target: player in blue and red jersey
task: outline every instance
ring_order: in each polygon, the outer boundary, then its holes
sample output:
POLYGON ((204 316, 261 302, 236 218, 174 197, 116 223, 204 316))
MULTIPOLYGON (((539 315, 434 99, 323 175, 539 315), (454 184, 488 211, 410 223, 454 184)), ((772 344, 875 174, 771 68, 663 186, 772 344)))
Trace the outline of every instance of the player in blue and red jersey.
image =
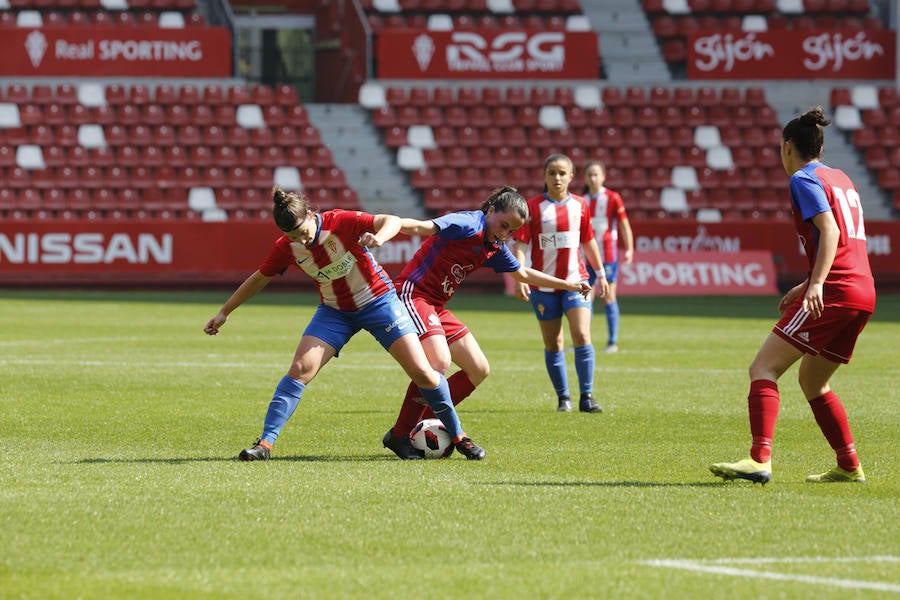
POLYGON ((354 334, 365 328, 396 359, 419 388, 422 396, 445 426, 457 449, 469 459, 482 459, 486 452, 465 436, 450 397, 446 378, 431 367, 418 339, 411 319, 398 298, 392 281, 367 249, 380 246, 399 232, 401 219, 392 215, 374 215, 359 211, 332 210, 320 213, 311 210, 305 195, 273 190, 273 218, 283 233, 276 241, 259 269, 246 279, 203 329, 208 335, 216 335, 231 313, 265 287, 274 275, 284 272, 289 265, 295 264, 314 280, 322 300, 301 339, 288 372, 280 381, 269 405, 260 439, 251 447, 240 451, 239 458, 246 461, 268 460, 273 443, 298 405, 307 385, 330 359, 336 356, 354 334))
MULTIPOLYGON (((401 232, 411 235, 429 236, 396 279, 401 300, 408 309, 432 367, 444 374, 452 362, 461 369, 447 378, 452 402, 455 406, 470 395, 489 373, 489 364, 476 339, 464 324, 445 306, 469 274, 482 266, 491 268, 498 273, 509 273, 518 281, 573 291, 588 296, 592 288, 580 279, 568 282, 522 266, 512 254, 505 241, 525 223, 528 215, 526 202, 515 188, 507 186, 493 191, 480 210, 452 213, 430 220, 403 219, 401 232)), ((396 422, 383 438, 383 444, 403 459, 421 459, 421 453, 409 444, 409 432, 421 419, 430 417, 431 409, 424 405, 417 386, 410 384, 396 422)))
MULTIPOLYGON (((619 318, 620 314, 616 293, 619 264, 619 255, 618 240, 621 232, 625 250, 620 263, 627 264, 632 262, 634 251, 634 238, 623 199, 618 192, 605 187, 606 171, 604 165, 597 161, 591 161, 586 164, 584 171, 584 197, 588 205, 593 226, 600 248, 603 267, 609 286, 609 292, 603 296, 608 333, 608 338, 605 353, 614 353, 618 351, 619 318)), ((596 281, 596 271, 587 263, 589 282, 592 286, 596 281)))
POLYGON ((820 428, 836 455, 838 465, 829 471, 807 477, 808 482, 864 482, 865 476, 859 462, 845 407, 830 386, 830 379, 840 365, 849 363, 858 337, 874 311, 876 299, 874 283, 868 259, 862 205, 857 188, 843 171, 829 167, 819 160, 823 146, 823 127, 830 123, 821 107, 815 107, 789 122, 782 131, 781 161, 790 179, 790 194, 795 225, 809 263, 810 271, 807 279, 787 292, 778 305, 782 315, 748 369, 751 381, 748 404, 752 443, 749 458, 733 463, 717 463, 710 466, 712 472, 726 480, 740 478, 765 484, 771 477, 771 450, 780 401, 777 380, 791 365, 800 360, 799 383, 820 428))
MULTIPOLYGON (((599 274, 598 295, 604 296, 610 289, 603 270, 599 249, 591 222, 589 208, 583 198, 570 194, 568 188, 574 176, 574 167, 570 157, 556 153, 546 159, 544 165, 545 193, 528 201, 529 222, 516 233, 515 255, 523 263, 529 246, 531 267, 564 280, 578 279, 587 281, 588 276, 582 257, 582 253, 599 274)), ((591 338, 592 299, 542 286, 530 286, 520 283, 516 285, 516 295, 524 300, 530 300, 539 323, 545 350, 545 365, 558 399, 557 411, 567 412, 572 410, 567 375, 561 317, 567 316, 574 348, 576 372, 579 380, 580 401, 579 407, 582 412, 598 413, 603 411, 593 398, 593 385, 595 354, 591 338)))

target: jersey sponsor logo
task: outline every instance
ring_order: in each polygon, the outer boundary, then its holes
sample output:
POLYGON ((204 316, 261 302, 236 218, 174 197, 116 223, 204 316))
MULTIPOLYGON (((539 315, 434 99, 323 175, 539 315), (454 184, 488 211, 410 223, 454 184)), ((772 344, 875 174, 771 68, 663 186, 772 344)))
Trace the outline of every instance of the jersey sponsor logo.
POLYGON ((343 256, 331 264, 321 268, 315 273, 314 277, 319 281, 329 281, 341 278, 347 276, 353 269, 357 261, 356 257, 349 251, 346 251, 343 256))
POLYGON ((573 248, 578 247, 579 243, 579 232, 573 231, 566 232, 544 233, 539 234, 539 247, 542 249, 550 249, 573 248))

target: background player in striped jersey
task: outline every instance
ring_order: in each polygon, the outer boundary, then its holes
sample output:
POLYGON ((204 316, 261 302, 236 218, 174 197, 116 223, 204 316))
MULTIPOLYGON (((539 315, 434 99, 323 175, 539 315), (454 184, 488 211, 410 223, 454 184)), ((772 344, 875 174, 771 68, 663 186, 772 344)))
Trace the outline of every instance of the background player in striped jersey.
MULTIPOLYGON (((493 191, 480 210, 452 213, 430 220, 403 219, 401 232, 411 235, 429 236, 396 279, 400 298, 409 311, 431 365, 444 374, 452 362, 461 368, 447 379, 452 402, 456 405, 470 395, 489 373, 489 362, 469 329, 445 306, 469 274, 482 266, 489 267, 500 273, 509 273, 518 281, 568 290, 590 296, 591 286, 578 279, 568 282, 522 266, 514 257, 506 243, 507 239, 526 222, 528 214, 526 202, 515 188, 507 186, 493 191)), ((409 443, 409 433, 420 420, 431 417, 415 384, 410 383, 395 425, 384 435, 383 444, 403 459, 419 459, 422 454, 409 443)))
MULTIPOLYGON (((608 333, 608 339, 605 352, 613 353, 618 351, 619 307, 617 300, 617 277, 619 266, 619 254, 618 241, 620 232, 625 248, 621 263, 628 264, 632 261, 634 250, 634 238, 623 200, 619 193, 604 186, 606 177, 605 165, 596 161, 589 161, 584 168, 584 197, 589 206, 592 223, 600 248, 603 267, 609 286, 609 292, 603 297, 608 333)), ((589 283, 593 286, 596 281, 596 271, 587 263, 589 283)))
POLYGON ((780 398, 776 380, 799 359, 799 384, 825 437, 836 454, 837 466, 829 471, 807 477, 808 482, 864 482, 865 476, 859 462, 847 415, 842 403, 830 386, 830 379, 841 364, 849 363, 857 339, 875 309, 875 287, 868 259, 862 206, 857 188, 844 172, 825 165, 819 160, 823 147, 823 127, 830 123, 821 107, 815 107, 789 122, 782 131, 781 161, 790 179, 790 196, 795 226, 809 262, 810 273, 807 279, 787 292, 778 305, 782 316, 765 341, 749 368, 750 382, 748 405, 752 442, 749 458, 733 463, 717 463, 710 466, 712 472, 726 480, 740 478, 765 484, 771 477, 771 451, 780 398))
POLYGON ((469 459, 482 459, 486 452, 465 436, 450 397, 446 379, 430 366, 407 311, 399 301, 392 281, 367 249, 379 246, 396 235, 400 227, 400 218, 392 215, 374 215, 358 211, 333 210, 320 213, 311 210, 305 195, 273 190, 273 218, 284 234, 277 239, 259 269, 248 277, 203 329, 209 335, 217 334, 231 312, 265 287, 272 278, 294 263, 312 278, 320 294, 321 302, 301 339, 288 372, 279 382, 268 408, 261 437, 253 447, 242 450, 238 457, 245 461, 268 460, 271 449, 281 430, 297 407, 307 385, 330 359, 336 356, 354 334, 365 328, 402 365, 438 418, 443 422, 457 449, 469 459))
MULTIPOLYGON (((529 222, 515 234, 515 256, 525 265, 526 251, 530 248, 530 267, 563 280, 581 279, 585 282, 588 278, 581 252, 599 274, 599 296, 605 296, 609 289, 591 222, 589 209, 583 198, 570 194, 569 186, 574 176, 574 167, 570 157, 556 153, 546 159, 544 165, 545 193, 528 201, 529 222)), ((580 400, 579 407, 582 412, 602 412, 602 408, 593 400, 593 385, 595 354, 590 331, 592 300, 575 293, 518 283, 516 287, 517 296, 531 302, 539 323, 545 349, 545 365, 558 398, 558 411, 572 411, 568 382, 562 325, 563 314, 567 318, 574 347, 575 367, 579 382, 580 400)))

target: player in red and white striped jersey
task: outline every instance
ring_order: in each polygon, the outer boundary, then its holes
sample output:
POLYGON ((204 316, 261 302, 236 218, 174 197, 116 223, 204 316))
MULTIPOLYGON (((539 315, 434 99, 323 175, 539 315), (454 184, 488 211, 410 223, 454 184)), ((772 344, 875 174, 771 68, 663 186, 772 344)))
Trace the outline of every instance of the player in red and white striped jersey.
MULTIPOLYGON (((530 221, 515 234, 515 254, 519 261, 526 265, 526 255, 532 268, 565 280, 579 279, 587 282, 588 274, 582 259, 582 252, 599 276, 599 295, 606 295, 609 285, 603 272, 601 257, 591 222, 589 209, 583 198, 571 194, 568 188, 574 176, 574 167, 570 158, 559 153, 548 157, 544 164, 545 193, 528 201, 530 221)), ((566 370, 562 324, 563 315, 567 317, 574 348, 576 372, 579 380, 580 402, 579 407, 582 412, 602 412, 602 408, 593 399, 595 353, 591 338, 592 299, 573 292, 566 292, 518 283, 515 292, 522 300, 530 300, 538 319, 545 348, 545 365, 558 399, 557 411, 569 412, 572 408, 566 370)))
MULTIPOLYGON (((619 265, 619 256, 618 239, 621 231, 625 250, 620 263, 628 264, 632 261, 634 250, 634 238, 622 196, 617 192, 605 187, 606 172, 603 163, 591 161, 586 164, 584 172, 584 196, 589 207, 594 231, 600 246, 604 272, 609 283, 609 292, 603 297, 608 333, 608 339, 605 352, 613 353, 618 351, 619 307, 617 300, 617 284, 619 265)), ((589 282, 592 286, 596 280, 596 272, 588 265, 589 282)))
POLYGON ((352 336, 364 328, 402 365, 438 418, 443 422, 457 449, 469 459, 482 459, 486 453, 465 436, 450 397, 446 379, 430 366, 408 313, 398 298, 391 280, 367 249, 380 246, 398 233, 401 219, 392 215, 373 215, 365 212, 336 210, 319 213, 311 210, 305 195, 273 190, 273 218, 282 232, 259 269, 247 278, 203 329, 209 335, 217 334, 231 312, 264 288, 273 277, 294 263, 315 281, 322 301, 301 339, 288 372, 279 383, 268 408, 261 436, 254 446, 241 451, 239 458, 248 461, 268 459, 273 444, 298 405, 306 386, 332 357, 336 357, 352 336))

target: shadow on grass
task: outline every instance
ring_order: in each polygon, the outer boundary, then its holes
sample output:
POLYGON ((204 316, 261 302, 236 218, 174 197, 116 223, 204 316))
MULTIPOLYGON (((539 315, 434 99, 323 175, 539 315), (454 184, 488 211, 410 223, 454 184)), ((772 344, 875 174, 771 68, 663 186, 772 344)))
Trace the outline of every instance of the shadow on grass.
POLYGON ((692 488, 723 487, 723 482, 669 482, 635 481, 584 481, 562 482, 544 481, 546 482, 485 482, 481 485, 498 486, 539 487, 600 487, 623 488, 692 488))
MULTIPOLYGON (((68 464, 94 465, 113 464, 175 464, 228 462, 243 463, 235 456, 223 457, 161 458, 89 458, 78 460, 68 464)), ((352 456, 283 456, 271 457, 267 462, 364 462, 397 461, 397 458, 392 455, 352 456)))

